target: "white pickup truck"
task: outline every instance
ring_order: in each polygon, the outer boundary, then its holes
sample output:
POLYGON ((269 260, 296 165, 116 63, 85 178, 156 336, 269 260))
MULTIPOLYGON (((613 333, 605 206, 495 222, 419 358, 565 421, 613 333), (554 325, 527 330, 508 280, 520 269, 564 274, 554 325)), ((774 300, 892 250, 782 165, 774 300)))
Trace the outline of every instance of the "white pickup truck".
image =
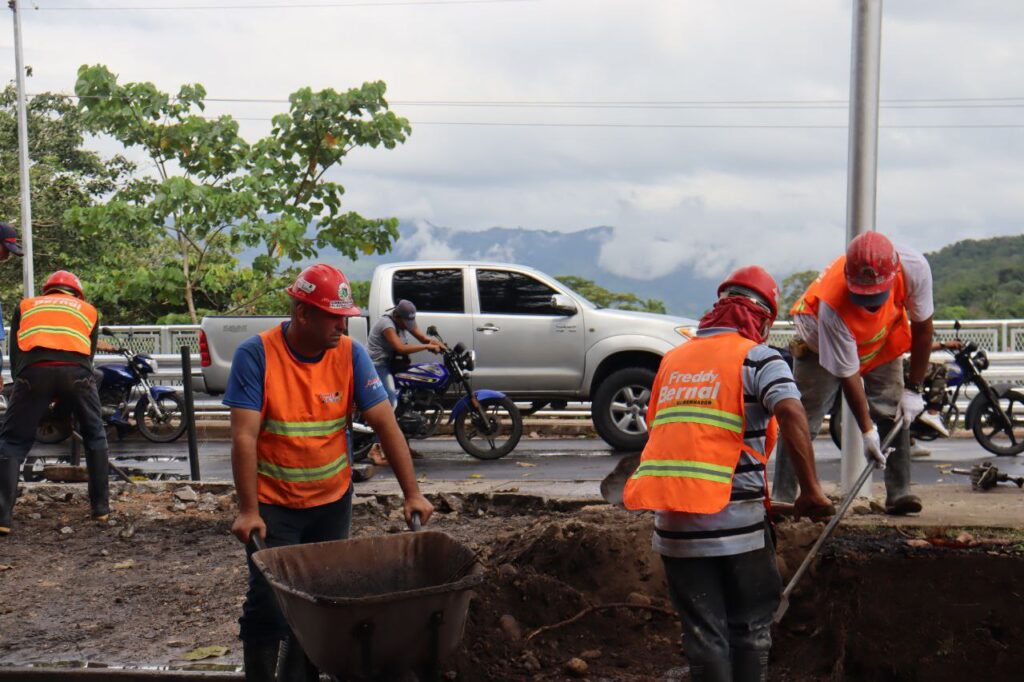
MULTIPOLYGON (((504 392, 518 402, 532 402, 536 406, 590 400, 594 425, 601 437, 618 450, 639 450, 647 437, 645 418, 651 385, 662 355, 695 333, 695 320, 663 315, 600 308, 545 273, 512 264, 457 261, 418 261, 381 265, 373 272, 367 318, 352 318, 349 335, 365 344, 368 326, 403 298, 412 301, 418 309, 417 321, 422 330, 433 324, 450 345, 460 341, 476 353, 475 386, 504 392)), ((285 319, 280 317, 213 317, 203 318, 200 333, 201 364, 207 392, 215 394, 224 392, 234 351, 243 340, 285 319)), ((412 360, 430 362, 434 356, 424 352, 412 360)))

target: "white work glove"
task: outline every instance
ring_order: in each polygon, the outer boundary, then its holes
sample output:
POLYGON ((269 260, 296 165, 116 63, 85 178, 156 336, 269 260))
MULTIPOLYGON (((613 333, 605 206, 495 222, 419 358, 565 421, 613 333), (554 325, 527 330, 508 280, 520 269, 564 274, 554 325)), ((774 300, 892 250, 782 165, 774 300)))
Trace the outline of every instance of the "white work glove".
POLYGON ((897 422, 902 415, 906 421, 905 423, 908 427, 925 409, 925 402, 923 396, 916 392, 904 389, 903 393, 896 416, 897 422))
POLYGON ((877 469, 885 469, 886 456, 882 453, 880 437, 877 426, 872 426, 871 430, 862 434, 863 438, 864 456, 868 462, 873 462, 877 469))

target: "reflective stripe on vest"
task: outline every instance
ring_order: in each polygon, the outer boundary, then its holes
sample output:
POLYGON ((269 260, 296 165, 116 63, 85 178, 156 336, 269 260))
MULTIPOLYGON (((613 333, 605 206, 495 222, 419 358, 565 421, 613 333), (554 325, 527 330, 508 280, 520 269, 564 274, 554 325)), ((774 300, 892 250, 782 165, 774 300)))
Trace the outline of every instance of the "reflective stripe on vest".
POLYGON ((257 466, 258 473, 280 481, 321 481, 335 476, 347 466, 347 456, 343 454, 334 461, 319 467, 306 468, 288 467, 279 466, 265 461, 258 461, 257 466))
POLYGON ((658 410, 656 418, 652 421, 652 426, 658 426, 670 423, 698 423, 721 428, 738 433, 743 433, 743 416, 719 410, 695 407, 672 407, 662 410, 658 410))
MULTIPOLYGON (((663 359, 653 385, 648 417, 650 435, 639 465, 626 484, 624 499, 626 508, 711 514, 721 511, 729 503, 734 473, 742 452, 747 452, 764 464, 769 456, 746 446, 744 417, 743 364, 749 350, 757 344, 735 333, 723 333, 712 336, 694 338, 669 352, 663 359)), ((773 449, 777 430, 773 419, 766 430, 766 453, 773 449)))
POLYGON ((325 351, 321 359, 313 363, 302 362, 294 357, 286 345, 283 329, 279 326, 260 334, 266 360, 261 430, 257 440, 257 494, 260 502, 298 509, 319 506, 336 501, 344 495, 351 483, 351 469, 348 455, 347 430, 353 398, 352 347, 349 337, 343 337, 338 347, 325 351))
POLYGON ((19 307, 21 319, 17 336, 18 349, 26 352, 38 348, 61 351, 66 351, 88 356, 92 356, 92 343, 91 336, 96 325, 98 316, 95 308, 91 304, 69 295, 53 294, 23 300, 19 307))
POLYGON ((876 311, 872 312, 853 303, 849 297, 844 272, 845 256, 840 256, 821 273, 791 310, 791 314, 812 314, 817 317, 820 302, 824 301, 843 321, 856 341, 861 375, 866 373, 901 356, 911 349, 911 337, 909 323, 906 314, 906 289, 902 266, 898 272, 889 297, 876 311))

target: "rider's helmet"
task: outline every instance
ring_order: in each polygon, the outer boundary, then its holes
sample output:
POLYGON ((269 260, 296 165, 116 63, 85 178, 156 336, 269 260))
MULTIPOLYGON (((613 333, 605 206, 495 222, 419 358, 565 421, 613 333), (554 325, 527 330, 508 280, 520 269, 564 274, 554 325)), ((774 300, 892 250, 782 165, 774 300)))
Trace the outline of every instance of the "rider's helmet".
POLYGON ((354 302, 350 284, 345 275, 338 269, 326 264, 320 263, 306 267, 285 291, 295 300, 315 306, 331 314, 341 316, 359 316, 361 312, 354 302))
POLYGON ((56 290, 73 295, 80 299, 84 298, 84 295, 81 283, 78 277, 69 271, 63 270, 58 270, 50 275, 44 284, 43 289, 44 294, 56 290))
POLYGON ((777 316, 779 289, 775 280, 766 270, 758 266, 746 266, 736 270, 720 283, 717 291, 719 298, 730 296, 741 296, 751 299, 755 303, 764 308, 770 313, 770 320, 773 322, 777 316))
POLYGON ((857 236, 848 245, 844 270, 847 286, 853 301, 859 305, 870 307, 880 305, 887 299, 897 275, 900 263, 898 253, 890 240, 881 233, 870 231, 857 236))

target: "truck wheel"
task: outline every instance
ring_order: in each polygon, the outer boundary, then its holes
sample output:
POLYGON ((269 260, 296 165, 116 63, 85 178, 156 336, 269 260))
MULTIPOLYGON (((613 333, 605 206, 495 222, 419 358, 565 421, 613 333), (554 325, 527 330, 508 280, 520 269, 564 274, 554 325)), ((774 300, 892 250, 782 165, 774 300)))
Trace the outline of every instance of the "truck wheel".
POLYGON ((639 367, 619 369, 609 375, 598 387, 593 397, 591 406, 593 423, 598 434, 615 449, 626 451, 637 451, 642 450, 647 440, 648 432, 646 422, 646 416, 651 387, 656 373, 650 369, 639 367))

